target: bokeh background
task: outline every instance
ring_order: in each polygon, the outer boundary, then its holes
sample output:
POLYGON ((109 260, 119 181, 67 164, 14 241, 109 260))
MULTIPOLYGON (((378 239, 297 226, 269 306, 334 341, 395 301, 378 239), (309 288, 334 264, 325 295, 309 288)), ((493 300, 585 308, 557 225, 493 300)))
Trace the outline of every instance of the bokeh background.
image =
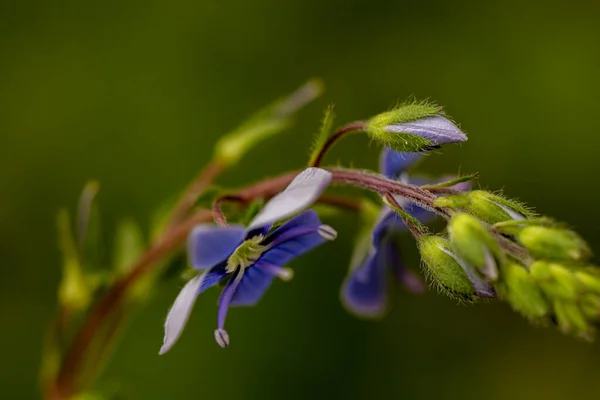
MULTIPOLYGON (((3 399, 38 399, 37 376, 43 334, 53 315, 60 267, 55 231, 55 212, 62 206, 74 207, 81 188, 90 177, 101 181, 100 204, 107 241, 118 220, 131 215, 147 227, 150 213, 184 186, 209 158, 214 141, 255 110, 314 76, 323 78, 328 88, 324 97, 301 112, 296 127, 256 148, 238 167, 223 176, 220 183, 236 185, 303 165, 323 107, 335 102, 340 122, 369 117, 410 96, 429 98, 443 105, 471 136, 468 143, 429 157, 420 168, 431 173, 481 172, 481 184, 520 198, 545 213, 570 222, 600 253, 600 223, 598 98, 600 91, 600 3, 579 1, 364 1, 337 0, 171 1, 5 1, 0 2, 0 344, 0 383, 3 399)), ((547 329, 535 328, 500 303, 465 307, 433 293, 422 296, 395 293, 391 315, 377 324, 354 319, 339 306, 338 290, 346 270, 357 220, 353 216, 329 221, 340 230, 339 240, 296 261, 297 275, 291 284, 276 283, 257 308, 231 310, 228 326, 233 345, 225 352, 216 346, 211 335, 216 322, 216 290, 203 295, 179 344, 166 356, 158 357, 164 317, 182 282, 175 279, 162 283, 147 307, 137 313, 98 387, 120 392, 125 399, 349 399, 430 398, 465 399, 598 398, 600 389, 600 343, 589 345, 547 329)), ((336 148, 327 160, 375 169, 379 149, 357 135, 336 148)))

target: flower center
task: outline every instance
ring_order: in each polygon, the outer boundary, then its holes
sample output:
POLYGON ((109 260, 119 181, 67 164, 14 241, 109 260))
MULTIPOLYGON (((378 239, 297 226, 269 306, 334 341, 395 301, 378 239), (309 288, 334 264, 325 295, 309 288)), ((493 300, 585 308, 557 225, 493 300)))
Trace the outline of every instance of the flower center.
POLYGON ((267 246, 260 245, 260 244, 264 238, 262 234, 246 240, 232 253, 227 262, 226 272, 233 273, 239 266, 243 269, 248 267, 255 263, 262 254, 267 250, 267 246))

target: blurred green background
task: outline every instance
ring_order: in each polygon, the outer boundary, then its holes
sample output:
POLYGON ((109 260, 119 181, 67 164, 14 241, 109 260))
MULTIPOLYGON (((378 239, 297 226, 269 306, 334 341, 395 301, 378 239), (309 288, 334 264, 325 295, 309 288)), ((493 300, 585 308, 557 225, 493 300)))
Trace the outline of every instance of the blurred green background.
MULTIPOLYGON (((0 369, 2 399, 39 398, 36 380, 43 334, 53 315, 60 267, 55 231, 55 213, 62 206, 74 207, 81 188, 90 177, 100 180, 102 187, 99 199, 108 242, 117 221, 130 215, 147 227, 150 212, 179 191, 207 161, 217 138, 264 104, 287 93, 313 75, 325 79, 327 94, 302 112, 294 129, 263 144, 220 181, 234 186, 303 165, 324 105, 335 102, 340 123, 373 115, 412 94, 439 102, 471 136, 468 143, 429 157, 421 168, 433 173, 481 171, 481 185, 521 198, 542 212, 570 222, 600 252, 600 216, 593 210, 600 203, 597 122, 600 87, 600 3, 591 1, 497 2, 264 0, 244 1, 2 1, 0 5, 0 341, 3 345, 0 369)), ((600 344, 589 345, 547 329, 535 328, 500 303, 466 307, 430 292, 426 296, 394 295, 392 313, 378 324, 354 319, 341 308, 337 293, 345 273, 357 220, 350 217, 329 221, 340 230, 339 240, 296 261, 297 274, 292 284, 276 283, 258 307, 232 309, 227 325, 233 345, 225 352, 214 343, 217 289, 203 295, 179 344, 166 356, 158 357, 164 318, 182 283, 174 279, 161 285, 148 306, 137 313, 98 388, 119 391, 126 399, 348 399, 427 398, 464 399, 598 398, 600 389, 600 344)), ((341 144, 327 160, 375 169, 378 149, 359 135, 341 144)))

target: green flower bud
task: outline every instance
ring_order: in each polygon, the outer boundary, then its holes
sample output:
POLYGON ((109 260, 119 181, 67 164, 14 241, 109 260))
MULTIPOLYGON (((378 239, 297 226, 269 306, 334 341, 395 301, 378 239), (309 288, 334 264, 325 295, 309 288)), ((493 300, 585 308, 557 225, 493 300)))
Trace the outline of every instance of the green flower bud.
POLYGON ((600 277, 597 270, 593 266, 588 268, 583 268, 576 272, 575 271, 575 276, 579 283, 588 291, 600 295, 600 277))
POLYGON ((581 286, 575 275, 568 269, 562 265, 549 263, 541 261, 537 261, 531 265, 530 270, 531 275, 546 295, 551 298, 556 299, 568 300, 573 301, 577 299, 580 286, 581 286))
POLYGON ((586 318, 583 312, 574 302, 558 300, 554 302, 554 310, 559 328, 565 333, 577 333, 584 334, 590 331, 590 327, 586 318))
POLYGON ((451 244, 447 239, 436 236, 422 236, 419 240, 419 247, 423 261, 426 267, 426 271, 430 278, 436 282, 441 290, 451 297, 455 297, 467 301, 473 301, 478 297, 495 297, 494 289, 486 282, 477 277, 472 268, 463 260, 458 257, 452 250, 451 244))
POLYGON ((534 217, 536 215, 519 203, 485 191, 479 190, 456 196, 444 196, 436 199, 434 203, 436 206, 453 208, 463 210, 475 216, 486 223, 493 224, 511 220, 521 220, 534 217))
POLYGON ((498 262, 501 258, 501 253, 499 245, 487 229, 480 223, 478 219, 468 214, 461 213, 453 216, 448 226, 450 238, 454 249, 458 255, 468 263, 472 265, 489 281, 496 281, 498 278, 498 262))
POLYGON ((374 139, 397 151, 404 152, 417 152, 427 150, 445 144, 467 141, 467 136, 452 122, 440 114, 440 108, 426 104, 413 103, 400 106, 388 112, 382 113, 370 119, 366 126, 366 132, 374 139))
POLYGON ((600 318, 600 297, 596 294, 588 294, 583 296, 580 302, 581 308, 586 317, 590 319, 596 319, 600 318))
POLYGON ((527 248, 533 257, 542 259, 558 261, 582 261, 588 258, 591 252, 589 248, 582 238, 574 232, 568 230, 556 228, 540 226, 527 226, 521 230, 518 236, 520 243, 527 248))
POLYGON ((505 264, 502 269, 502 280, 498 287, 499 292, 511 305, 514 310, 531 319, 539 319, 548 315, 550 306, 540 289, 528 271, 522 266, 515 264, 505 264))

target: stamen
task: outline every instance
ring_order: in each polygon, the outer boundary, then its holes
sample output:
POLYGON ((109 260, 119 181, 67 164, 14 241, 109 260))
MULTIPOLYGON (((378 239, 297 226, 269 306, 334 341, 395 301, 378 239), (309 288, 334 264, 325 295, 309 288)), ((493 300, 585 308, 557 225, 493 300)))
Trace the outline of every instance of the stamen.
POLYGON ((318 233, 324 238, 331 241, 336 239, 338 234, 337 235, 337 231, 330 226, 328 225, 320 225, 318 229, 318 233))
POLYGON ((275 265, 269 264, 262 262, 258 262, 256 266, 276 276, 282 280, 286 282, 291 280, 294 276, 294 271, 290 268, 284 267, 280 267, 275 265))
POLYGON ((293 279, 294 275, 294 271, 290 268, 279 268, 276 274, 280 279, 286 282, 287 282, 293 279))
POLYGON ((227 348, 229 345, 230 341, 229 336, 226 330, 222 329, 216 329, 214 332, 214 336, 217 343, 221 348, 227 348))

